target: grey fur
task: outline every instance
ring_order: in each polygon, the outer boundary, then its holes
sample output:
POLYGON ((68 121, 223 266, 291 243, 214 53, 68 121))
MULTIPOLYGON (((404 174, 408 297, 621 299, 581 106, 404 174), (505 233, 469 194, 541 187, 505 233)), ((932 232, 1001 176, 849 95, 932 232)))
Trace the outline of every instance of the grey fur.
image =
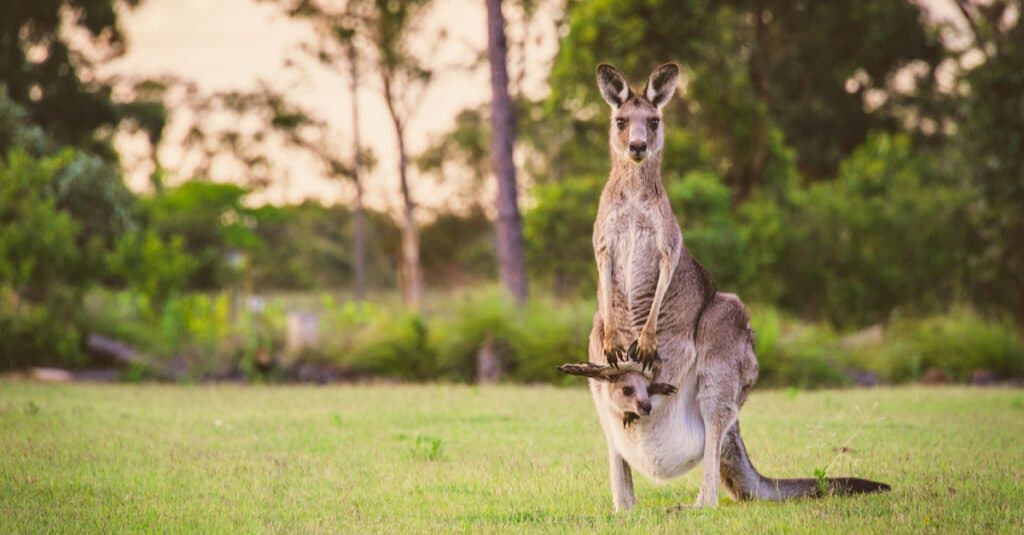
MULTIPOLYGON (((587 354, 592 365, 562 370, 590 377, 590 388, 608 444, 612 494, 616 510, 630 509, 635 501, 631 471, 634 467, 654 479, 674 478, 702 463, 703 476, 696 506, 717 505, 719 477, 736 499, 780 499, 818 494, 816 479, 780 480, 764 478, 752 466, 739 433, 737 415, 759 373, 746 308, 736 295, 718 292, 710 276, 685 247, 682 234, 661 181, 660 165, 664 136, 660 123, 662 108, 673 95, 679 68, 669 64, 655 69, 642 92, 633 91, 620 73, 606 64, 597 69, 598 86, 612 109, 610 135, 611 171, 600 200, 592 238, 599 275, 598 302, 587 354)), ((839 493, 868 492, 889 489, 883 484, 849 478, 829 480, 828 491, 839 493)))

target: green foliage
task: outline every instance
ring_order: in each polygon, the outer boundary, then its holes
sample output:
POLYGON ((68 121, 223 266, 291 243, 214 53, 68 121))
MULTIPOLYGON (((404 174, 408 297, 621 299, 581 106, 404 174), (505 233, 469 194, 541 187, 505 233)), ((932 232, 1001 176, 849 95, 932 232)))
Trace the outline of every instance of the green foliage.
POLYGON ((712 273, 715 280, 722 288, 735 289, 749 277, 750 266, 746 259, 746 242, 740 224, 731 213, 731 190, 713 173, 702 171, 694 171, 686 174, 681 180, 667 184, 668 194, 675 213, 685 231, 684 238, 686 247, 712 273))
POLYGON ((150 226, 162 239, 173 241, 177 235, 183 240, 185 248, 197 263, 189 279, 189 287, 206 290, 221 288, 236 280, 238 275, 229 263, 229 253, 250 251, 263 246, 259 236, 251 230, 251 210, 241 203, 249 191, 239 185, 215 183, 199 180, 193 180, 143 199, 143 210, 145 218, 150 226))
POLYGON ((126 233, 117 244, 109 259, 112 273, 123 279, 128 286, 141 294, 147 302, 159 308, 172 296, 182 292, 191 273, 196 268, 196 261, 185 251, 183 238, 176 235, 169 239, 162 238, 151 230, 138 230, 126 233))
POLYGON ((21 299, 7 288, 0 290, 0 331, 3 335, 3 342, 0 346, 0 368, 11 369, 40 365, 73 367, 84 363, 84 356, 81 347, 83 318, 81 317, 75 297, 65 292, 50 296, 49 303, 38 304, 21 299))
POLYGON ((421 256, 421 263, 427 282, 436 285, 454 285, 493 280, 497 274, 496 261, 494 224, 487 216, 481 207, 477 206, 466 214, 444 213, 428 224, 423 226, 420 232, 421 256))
POLYGON ((70 151, 53 158, 35 159, 23 151, 17 150, 7 154, 6 161, 0 159, 0 223, 5 231, 0 236, 0 283, 13 289, 20 295, 28 294, 37 295, 42 299, 69 275, 73 276, 74 268, 81 258, 76 246, 79 224, 67 213, 57 209, 57 194, 53 187, 52 178, 71 158, 70 151))
MULTIPOLYGON (((294 290, 343 287, 351 282, 354 270, 351 246, 354 234, 353 213, 347 206, 327 206, 310 201, 298 205, 284 206, 264 206, 250 210, 246 219, 263 244, 249 251, 252 287, 294 290)), ((366 209, 368 282, 371 287, 384 288, 393 287, 396 277, 393 263, 399 242, 399 231, 394 221, 387 213, 366 209)), ((442 239, 447 250, 451 250, 452 240, 442 239)))
POLYGON ((1024 93, 1024 26, 1019 16, 1024 4, 1018 0, 1003 0, 964 8, 970 16, 974 45, 964 49, 984 52, 984 61, 962 75, 961 83, 970 89, 960 101, 961 120, 953 149, 963 160, 963 169, 978 194, 969 211, 967 222, 972 230, 971 251, 971 293, 981 307, 1014 310, 1020 330, 1024 334, 1024 249, 1020 246, 1024 241, 1024 101, 1018 97, 1024 93))
MULTIPOLYGON (((273 302, 256 312, 235 304, 231 293, 173 295, 161 306, 154 306, 145 295, 130 291, 108 292, 92 292, 86 306, 90 330, 127 343, 163 367, 171 367, 184 378, 197 379, 217 376, 238 368, 256 378, 255 362, 268 362, 283 346, 285 324, 283 308, 273 302)), ((149 374, 152 370, 138 370, 149 374)))
POLYGON ((586 350, 592 315, 592 302, 568 304, 536 297, 523 309, 517 307, 513 299, 504 292, 494 289, 464 295, 450 310, 440 313, 431 323, 431 342, 439 359, 439 365, 444 377, 461 381, 472 381, 475 375, 477 351, 486 344, 500 356, 508 379, 525 382, 550 382, 563 380, 555 367, 564 362, 586 360, 586 350))
POLYGON ((818 467, 814 469, 814 478, 815 476, 818 491, 821 496, 824 496, 828 494, 828 483, 826 469, 824 468, 818 467))
POLYGON ((42 364, 71 366, 82 363, 81 339, 84 320, 81 309, 83 294, 94 285, 112 279, 106 260, 122 234, 133 227, 134 198, 126 188, 116 167, 98 156, 58 145, 50 133, 32 122, 39 119, 8 95, 7 87, 0 86, 0 227, 0 329, 4 336, 0 349, 0 366, 7 367, 42 364))
POLYGON ((920 319, 898 318, 890 324, 881 343, 858 348, 851 357, 853 363, 876 372, 893 382, 916 380, 923 371, 933 368, 940 370, 953 381, 965 382, 970 380, 973 372, 983 370, 993 372, 997 378, 1007 379, 1024 375, 1024 343, 1012 325, 983 318, 968 308, 959 308, 949 313, 920 319))
POLYGON ((769 386, 794 386, 804 388, 830 386, 841 386, 847 384, 845 354, 836 343, 837 337, 827 325, 801 323, 774 309, 757 307, 751 313, 751 325, 754 331, 755 350, 760 366, 758 384, 769 386))
POLYGON ((748 226, 750 243, 765 241, 779 246, 768 268, 782 286, 779 304, 808 318, 822 317, 839 326, 860 325, 884 320, 892 309, 901 308, 911 311, 935 310, 956 300, 965 265, 966 232, 962 223, 968 192, 929 165, 924 157, 915 152, 908 137, 883 135, 875 136, 843 163, 836 181, 818 183, 792 193, 789 207, 784 210, 785 226, 748 226))
MULTIPOLYGON (((82 71, 92 71, 94 57, 115 57, 124 50, 124 41, 120 30, 117 5, 136 5, 140 0, 35 0, 30 2, 4 2, 0 7, 0 57, 6 58, 0 64, 0 76, 13 100, 26 109, 33 123, 43 128, 57 143, 81 147, 101 155, 106 159, 114 159, 114 153, 107 140, 96 135, 99 129, 116 125, 122 116, 111 98, 111 89, 106 83, 92 79, 82 80, 82 71), (77 50, 85 44, 91 53, 83 54, 77 50)), ((10 147, 0 135, 0 153, 5 153, 10 147)))
POLYGON ((596 269, 594 265, 591 236, 601 190, 605 181, 594 176, 568 178, 562 181, 538 186, 534 189, 535 205, 524 214, 524 235, 527 248, 527 264, 533 273, 550 281, 557 294, 579 293, 592 296, 596 285, 596 269))
POLYGON ((437 355, 428 344, 428 330, 423 318, 416 313, 380 310, 372 310, 370 320, 353 333, 347 353, 337 355, 338 363, 358 373, 375 376, 414 380, 432 379, 437 377, 437 355))
MULTIPOLYGON (((831 177, 842 160, 875 130, 894 131, 901 129, 894 117, 910 108, 920 114, 931 113, 933 70, 923 69, 914 77, 920 90, 912 96, 890 92, 884 105, 871 108, 863 104, 864 95, 871 90, 886 91, 888 79, 911 61, 933 67, 943 59, 941 43, 922 23, 921 13, 914 4, 884 0, 798 3, 786 2, 753 3, 693 0, 673 3, 626 1, 597 1, 572 3, 566 18, 568 24, 552 69, 549 106, 562 131, 573 133, 553 144, 537 144, 540 150, 553 150, 550 161, 571 160, 571 172, 598 172, 604 161, 606 112, 594 86, 594 67, 601 62, 612 62, 638 84, 657 64, 669 60, 681 62, 688 84, 680 102, 667 107, 669 128, 684 128, 702 140, 716 172, 723 177, 738 199, 745 199, 760 186, 772 187, 781 177, 775 163, 788 158, 779 146, 795 148, 795 162, 804 174, 817 178, 831 177), (861 81, 851 90, 846 81, 852 77, 861 81)), ((697 162, 689 161, 679 168, 667 161, 667 167, 685 172, 697 162)), ((669 143, 665 155, 673 154, 669 143)))
POLYGON ((5 335, 0 348, 0 360, 6 368, 39 361, 70 364, 80 360, 78 320, 76 306, 85 287, 89 282, 89 251, 93 249, 91 242, 84 253, 78 246, 81 224, 57 206, 58 198, 51 179, 74 157, 70 150, 50 158, 37 159, 20 150, 14 150, 0 160, 0 245, 0 330, 5 335))

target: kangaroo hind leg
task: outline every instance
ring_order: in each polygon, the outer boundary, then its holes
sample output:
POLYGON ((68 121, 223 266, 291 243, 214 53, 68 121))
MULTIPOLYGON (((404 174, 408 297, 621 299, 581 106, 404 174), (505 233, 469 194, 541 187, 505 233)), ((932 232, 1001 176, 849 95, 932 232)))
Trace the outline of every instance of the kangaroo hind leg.
POLYGON ((756 379, 757 369, 756 359, 753 355, 747 316, 741 301, 733 295, 718 293, 701 317, 697 333, 698 361, 697 365, 698 381, 697 399, 705 429, 705 443, 702 467, 702 482, 696 502, 697 506, 717 506, 720 475, 722 443, 729 429, 736 423, 740 407, 745 400, 746 394, 756 379))

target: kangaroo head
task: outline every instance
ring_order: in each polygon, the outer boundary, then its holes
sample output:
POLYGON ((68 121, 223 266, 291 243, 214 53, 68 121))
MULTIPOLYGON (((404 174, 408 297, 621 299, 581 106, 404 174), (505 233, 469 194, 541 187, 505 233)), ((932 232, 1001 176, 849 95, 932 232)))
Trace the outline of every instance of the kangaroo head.
POLYGON ((649 156, 659 154, 662 149, 664 141, 663 130, 661 126, 662 110, 674 94, 679 76, 679 69, 677 65, 669 63, 656 68, 650 76, 643 90, 637 93, 632 90, 622 74, 612 66, 605 64, 599 65, 597 69, 597 84, 604 99, 612 107, 610 131, 610 148, 614 158, 641 164, 649 156))

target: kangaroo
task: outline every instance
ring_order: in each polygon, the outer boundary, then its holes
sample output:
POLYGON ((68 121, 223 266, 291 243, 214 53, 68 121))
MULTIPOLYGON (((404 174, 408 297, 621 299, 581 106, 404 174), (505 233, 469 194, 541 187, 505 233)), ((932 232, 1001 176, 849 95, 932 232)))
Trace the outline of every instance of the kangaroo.
MULTIPOLYGON (((592 238, 598 272, 598 303, 589 340, 587 363, 562 365, 562 372, 589 377, 590 389, 607 442, 614 509, 630 510, 635 502, 632 480, 632 468, 657 481, 677 477, 702 464, 702 482, 694 506, 717 506, 719 480, 736 500, 761 499, 774 500, 823 494, 817 479, 770 479, 759 474, 750 461, 739 432, 738 413, 759 373, 746 308, 737 296, 718 291, 709 274, 687 250, 659 174, 663 145, 662 110, 674 94, 680 70, 673 63, 660 66, 651 74, 642 91, 634 91, 620 72, 604 63, 597 68, 597 86, 611 109, 610 139, 611 171, 601 196, 592 238)), ((855 478, 829 478, 824 491, 835 495, 890 490, 889 485, 855 478)))

